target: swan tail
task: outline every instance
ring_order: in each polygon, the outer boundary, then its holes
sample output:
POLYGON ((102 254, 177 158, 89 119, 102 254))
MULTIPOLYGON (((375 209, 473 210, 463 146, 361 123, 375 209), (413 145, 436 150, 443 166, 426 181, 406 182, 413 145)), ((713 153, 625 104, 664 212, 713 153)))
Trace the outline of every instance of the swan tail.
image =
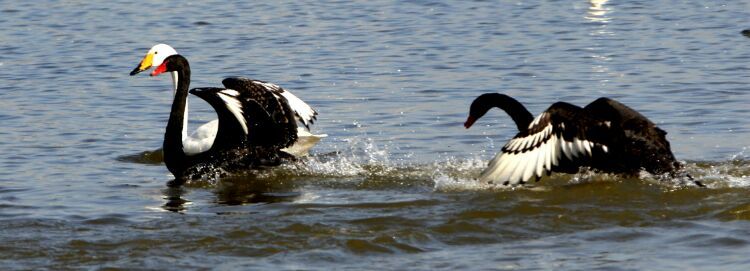
POLYGON ((327 134, 322 134, 316 135, 311 133, 304 128, 298 126, 297 131, 297 139, 292 146, 280 150, 296 157, 303 157, 309 155, 309 150, 313 147, 323 138, 327 137, 327 134))

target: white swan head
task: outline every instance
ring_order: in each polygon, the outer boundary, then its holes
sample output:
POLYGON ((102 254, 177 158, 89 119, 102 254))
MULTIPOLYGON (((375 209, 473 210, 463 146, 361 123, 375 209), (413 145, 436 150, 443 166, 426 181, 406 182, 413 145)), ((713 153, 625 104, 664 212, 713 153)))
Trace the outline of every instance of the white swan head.
POLYGON ((177 51, 169 45, 165 44, 157 44, 152 47, 147 53, 136 68, 131 71, 130 76, 134 75, 146 70, 152 67, 157 67, 162 64, 165 58, 172 55, 176 55, 177 51))

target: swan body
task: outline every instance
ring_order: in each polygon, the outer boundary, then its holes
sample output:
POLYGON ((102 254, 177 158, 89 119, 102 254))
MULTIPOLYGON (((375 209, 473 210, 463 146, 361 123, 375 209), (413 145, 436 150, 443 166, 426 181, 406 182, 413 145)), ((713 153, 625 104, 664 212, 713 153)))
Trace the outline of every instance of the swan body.
POLYGON ((494 93, 488 93, 477 97, 471 105, 469 117, 464 125, 467 129, 493 107, 498 107, 507 112, 516 123, 519 133, 503 146, 500 152, 489 162, 488 166, 479 176, 480 181, 509 185, 522 184, 535 177, 537 181, 544 175, 553 172, 575 173, 582 167, 588 167, 604 172, 628 174, 635 174, 642 169, 654 174, 674 173, 681 167, 672 153, 664 131, 638 112, 612 99, 600 98, 583 108, 564 102, 556 102, 535 118, 520 102, 506 95, 494 93))
MULTIPOLYGON (((185 112, 184 136, 182 138, 184 152, 189 155, 197 154, 209 150, 214 142, 218 131, 219 120, 215 119, 200 126, 188 135, 187 133, 188 127, 187 122, 188 106, 188 102, 186 99, 185 112)), ((150 49, 138 65, 130 74, 131 76, 151 68, 155 68, 162 64, 167 57, 178 54, 174 48, 166 44, 157 44, 150 49)), ((312 134, 308 130, 298 129, 298 142, 288 148, 281 149, 296 157, 300 157, 308 155, 310 149, 316 145, 321 139, 327 137, 327 134, 312 134)), ((317 113, 308 106, 301 100, 286 90, 290 103, 295 104, 297 108, 303 108, 302 114, 313 120, 317 113)), ((177 90, 178 79, 175 72, 171 72, 173 91, 177 90)), ((270 87, 278 88, 278 86, 268 83, 262 82, 270 87)), ((309 122, 304 124, 309 130, 309 122)))
POLYGON ((323 135, 314 135, 306 131, 316 118, 317 112, 300 99, 282 88, 270 83, 244 78, 226 78, 222 82, 226 88, 197 88, 189 90, 190 68, 187 59, 178 54, 174 54, 161 59, 147 55, 131 74, 136 74, 155 65, 154 61, 162 61, 150 75, 154 76, 163 73, 171 73, 176 86, 170 116, 165 134, 163 149, 165 164, 180 183, 195 176, 202 176, 207 169, 220 168, 225 170, 244 169, 260 166, 277 165, 283 160, 294 158, 290 155, 304 155, 323 135), (188 138, 187 133, 187 98, 189 93, 198 96, 213 106, 219 118, 201 126, 188 138), (299 138, 296 134, 302 134, 304 139, 297 148, 295 144, 299 138), (305 128, 297 127, 297 122, 302 123, 305 128), (287 153, 282 150, 292 150, 287 153))
POLYGON ((183 138, 183 149, 186 153, 190 154, 194 154, 206 151, 210 149, 215 139, 218 128, 219 120, 215 119, 204 124, 200 126, 195 130, 188 136, 183 138))

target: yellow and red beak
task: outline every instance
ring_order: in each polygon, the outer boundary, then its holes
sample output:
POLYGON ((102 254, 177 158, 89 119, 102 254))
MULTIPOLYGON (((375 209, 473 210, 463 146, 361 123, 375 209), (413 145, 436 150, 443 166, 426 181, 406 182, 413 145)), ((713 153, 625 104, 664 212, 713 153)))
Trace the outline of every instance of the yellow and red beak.
POLYGON ((155 76, 160 74, 166 72, 167 68, 167 65, 168 61, 165 61, 160 65, 149 75, 154 76, 155 76))
POLYGON ((132 70, 130 74, 132 76, 137 74, 148 69, 152 66, 153 62, 153 53, 147 53, 146 55, 135 69, 132 70))

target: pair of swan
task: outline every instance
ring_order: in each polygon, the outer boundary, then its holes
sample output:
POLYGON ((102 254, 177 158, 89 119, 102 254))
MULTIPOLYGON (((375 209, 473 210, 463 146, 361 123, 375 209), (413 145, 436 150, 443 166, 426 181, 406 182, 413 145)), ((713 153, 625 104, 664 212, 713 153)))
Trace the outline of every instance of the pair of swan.
MULTIPOLYGON (((216 166, 226 170, 240 169, 279 164, 284 160, 303 155, 325 135, 312 135, 308 127, 316 120, 317 112, 302 100, 275 84, 244 78, 227 78, 222 81, 224 88, 195 88, 189 90, 190 70, 188 61, 169 45, 159 44, 150 49, 131 75, 153 68, 152 77, 169 71, 173 79, 174 98, 163 144, 164 161, 168 169, 180 183, 193 177, 205 174, 206 170, 216 166), (188 94, 196 95, 211 104, 219 118, 200 127, 190 136, 187 135, 188 94), (298 127, 298 121, 305 127, 298 127)), ((582 108, 563 102, 557 102, 535 118, 522 104, 507 95, 489 93, 480 96, 471 104, 469 117, 464 125, 467 129, 493 107, 499 107, 508 113, 517 125, 519 133, 505 145, 479 177, 480 181, 508 185, 524 184, 534 177, 537 181, 544 175, 553 172, 575 173, 583 166, 606 172, 632 174, 642 169, 655 174, 674 173, 680 168, 665 137, 666 133, 638 112, 614 100, 601 98, 582 108)))

